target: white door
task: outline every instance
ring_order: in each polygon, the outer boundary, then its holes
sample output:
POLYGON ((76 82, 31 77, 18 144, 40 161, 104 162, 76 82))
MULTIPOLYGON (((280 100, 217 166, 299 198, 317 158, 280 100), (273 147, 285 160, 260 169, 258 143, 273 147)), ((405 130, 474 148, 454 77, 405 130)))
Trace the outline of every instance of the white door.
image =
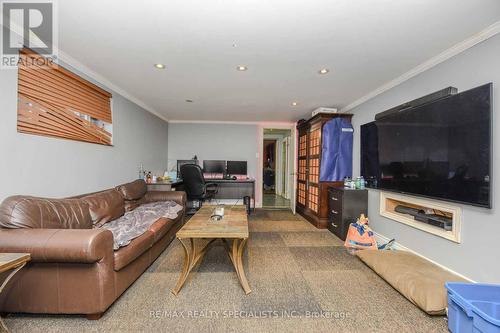
POLYGON ((291 130, 291 134, 289 138, 288 159, 288 163, 287 163, 289 171, 289 175, 288 179, 289 183, 288 189, 289 188, 290 207, 294 215, 296 212, 296 171, 297 167, 296 162, 297 164, 296 139, 296 130, 294 126, 291 130))

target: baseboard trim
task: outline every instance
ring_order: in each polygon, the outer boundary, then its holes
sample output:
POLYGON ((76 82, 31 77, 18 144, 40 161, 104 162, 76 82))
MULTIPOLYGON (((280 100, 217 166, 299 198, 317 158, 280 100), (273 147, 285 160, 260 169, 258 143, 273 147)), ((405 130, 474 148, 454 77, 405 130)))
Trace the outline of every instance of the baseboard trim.
MULTIPOLYGON (((473 283, 477 282, 447 267, 435 261, 430 259, 423 255, 399 243, 396 241, 394 244, 393 248, 400 251, 405 251, 410 252, 436 265, 451 273, 460 277, 472 283, 473 283)), ((379 233, 375 232, 374 233, 376 239, 378 243, 386 243, 391 239, 379 233)))

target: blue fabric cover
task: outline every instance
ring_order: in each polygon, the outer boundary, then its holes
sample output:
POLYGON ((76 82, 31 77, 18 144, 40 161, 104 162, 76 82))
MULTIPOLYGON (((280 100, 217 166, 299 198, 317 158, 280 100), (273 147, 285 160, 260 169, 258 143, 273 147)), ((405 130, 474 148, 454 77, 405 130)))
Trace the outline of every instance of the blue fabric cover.
POLYGON ((352 158, 353 136, 353 128, 349 121, 341 118, 335 118, 325 123, 323 127, 322 138, 322 158, 320 172, 320 181, 332 182, 335 181, 343 181, 345 177, 352 177, 352 158))

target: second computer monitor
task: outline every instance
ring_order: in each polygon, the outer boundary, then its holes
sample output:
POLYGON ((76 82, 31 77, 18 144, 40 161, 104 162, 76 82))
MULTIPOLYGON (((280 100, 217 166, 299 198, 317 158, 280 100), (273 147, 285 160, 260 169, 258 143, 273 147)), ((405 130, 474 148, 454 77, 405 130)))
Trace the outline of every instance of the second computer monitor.
POLYGON ((197 164, 198 161, 196 160, 177 160, 177 174, 179 178, 180 176, 180 168, 182 165, 191 164, 197 164))
POLYGON ((203 172, 206 173, 223 174, 225 173, 226 165, 226 161, 224 160, 204 160, 203 163, 203 172))
POLYGON ((247 175, 247 161, 227 161, 227 174, 232 175, 247 175))

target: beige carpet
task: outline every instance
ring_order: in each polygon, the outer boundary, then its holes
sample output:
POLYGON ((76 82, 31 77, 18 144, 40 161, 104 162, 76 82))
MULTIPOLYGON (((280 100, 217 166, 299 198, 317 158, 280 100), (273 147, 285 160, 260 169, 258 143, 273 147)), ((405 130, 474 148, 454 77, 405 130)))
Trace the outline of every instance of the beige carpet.
POLYGON ((251 234, 244 260, 247 274, 253 292, 245 297, 230 262, 222 247, 214 247, 190 276, 177 298, 169 292, 175 284, 181 268, 183 255, 180 245, 175 240, 140 279, 136 281, 111 307, 99 321, 89 321, 82 317, 76 316, 11 315, 4 319, 12 332, 251 332, 447 332, 446 323, 444 317, 430 317, 414 306, 357 259, 346 253, 341 241, 327 231, 316 229, 300 217, 287 212, 258 210, 250 219, 251 234))

